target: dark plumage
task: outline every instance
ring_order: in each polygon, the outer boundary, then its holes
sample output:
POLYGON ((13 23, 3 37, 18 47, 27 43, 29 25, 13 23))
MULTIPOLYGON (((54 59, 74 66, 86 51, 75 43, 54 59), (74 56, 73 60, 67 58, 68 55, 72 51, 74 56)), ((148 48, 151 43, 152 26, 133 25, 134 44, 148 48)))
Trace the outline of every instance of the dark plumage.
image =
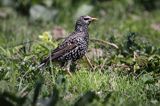
POLYGON ((96 18, 93 18, 89 16, 82 16, 76 21, 75 30, 75 31, 68 36, 57 48, 52 51, 51 55, 44 59, 39 66, 40 67, 44 66, 44 65, 49 63, 50 60, 59 62, 65 65, 67 69, 68 73, 69 72, 71 63, 84 56, 87 51, 89 39, 88 29, 88 25, 94 20, 96 20, 96 18))

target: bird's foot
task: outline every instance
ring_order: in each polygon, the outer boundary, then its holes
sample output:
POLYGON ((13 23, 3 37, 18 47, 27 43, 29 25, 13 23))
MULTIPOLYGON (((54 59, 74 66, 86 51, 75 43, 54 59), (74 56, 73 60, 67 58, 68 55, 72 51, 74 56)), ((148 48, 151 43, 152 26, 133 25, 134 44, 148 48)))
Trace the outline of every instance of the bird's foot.
POLYGON ((72 74, 68 68, 63 68, 64 71, 70 76, 72 76, 72 74))
POLYGON ((65 64, 65 68, 64 66, 66 72, 71 76, 72 76, 72 73, 70 71, 70 66, 72 62, 71 60, 69 61, 65 64))
POLYGON ((70 71, 66 70, 67 74, 70 74, 68 75, 72 76, 72 73, 70 71))

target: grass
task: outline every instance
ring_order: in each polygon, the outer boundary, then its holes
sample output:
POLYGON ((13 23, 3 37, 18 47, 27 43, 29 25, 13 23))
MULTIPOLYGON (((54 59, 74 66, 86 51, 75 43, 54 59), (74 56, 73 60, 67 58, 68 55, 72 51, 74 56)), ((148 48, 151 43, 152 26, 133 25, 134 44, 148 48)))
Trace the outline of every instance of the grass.
POLYGON ((13 11, 13 14, 9 17, 5 19, 0 19, 0 93, 0 103, 10 103, 14 105, 34 105, 35 103, 53 105, 57 104, 58 105, 97 105, 101 106, 105 105, 109 106, 114 105, 127 105, 125 106, 134 105, 145 105, 147 106, 160 104, 160 92, 159 82, 160 65, 159 46, 160 48, 159 37, 160 31, 153 28, 150 25, 157 24, 160 20, 159 10, 149 12, 139 8, 131 5, 131 11, 126 8, 127 4, 123 7, 121 2, 114 1, 113 4, 111 2, 107 2, 108 8, 106 8, 104 3, 96 5, 94 12, 90 15, 99 17, 100 20, 90 25, 90 38, 102 39, 113 42, 119 46, 118 50, 108 45, 99 45, 94 42, 90 42, 90 48, 100 48, 103 52, 103 57, 98 57, 90 58, 95 68, 94 72, 87 66, 85 60, 78 61, 78 67, 71 77, 65 73, 62 69, 53 63, 51 69, 47 68, 42 71, 36 69, 36 66, 42 58, 43 58, 57 45, 58 41, 47 41, 37 38, 45 32, 52 30, 53 27, 58 25, 63 27, 67 33, 71 32, 74 26, 73 22, 73 18, 69 17, 74 14, 74 10, 69 13, 61 12, 56 21, 50 22, 30 22, 28 18, 20 15, 13 11), (104 15, 100 12, 105 11, 104 15), (64 15, 65 19, 63 21, 64 15))

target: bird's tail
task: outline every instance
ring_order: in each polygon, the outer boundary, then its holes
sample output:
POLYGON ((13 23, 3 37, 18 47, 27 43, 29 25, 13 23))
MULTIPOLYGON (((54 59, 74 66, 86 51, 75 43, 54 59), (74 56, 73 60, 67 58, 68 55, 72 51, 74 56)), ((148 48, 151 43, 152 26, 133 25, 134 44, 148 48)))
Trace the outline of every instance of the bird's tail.
POLYGON ((46 65, 47 65, 49 61, 49 57, 46 58, 40 62, 40 63, 37 68, 41 68, 46 65))
POLYGON ((45 63, 41 63, 43 64, 39 64, 37 67, 38 69, 43 67, 44 65, 45 67, 45 63))

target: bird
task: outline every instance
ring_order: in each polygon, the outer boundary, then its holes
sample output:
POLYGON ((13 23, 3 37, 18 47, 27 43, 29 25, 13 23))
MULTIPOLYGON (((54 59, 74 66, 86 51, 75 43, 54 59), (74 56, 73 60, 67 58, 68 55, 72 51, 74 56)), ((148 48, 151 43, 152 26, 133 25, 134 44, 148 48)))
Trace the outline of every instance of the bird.
POLYGON ((70 71, 70 66, 77 60, 83 57, 86 53, 88 48, 89 42, 89 38, 88 27, 90 23, 98 19, 87 15, 85 16, 80 16, 77 20, 75 24, 75 28, 73 32, 67 37, 65 39, 62 43, 58 45, 58 47, 53 50, 48 57, 47 57, 40 62, 39 68, 44 66, 48 64, 51 61, 55 61, 60 63, 65 69, 69 75, 72 75, 70 71))

